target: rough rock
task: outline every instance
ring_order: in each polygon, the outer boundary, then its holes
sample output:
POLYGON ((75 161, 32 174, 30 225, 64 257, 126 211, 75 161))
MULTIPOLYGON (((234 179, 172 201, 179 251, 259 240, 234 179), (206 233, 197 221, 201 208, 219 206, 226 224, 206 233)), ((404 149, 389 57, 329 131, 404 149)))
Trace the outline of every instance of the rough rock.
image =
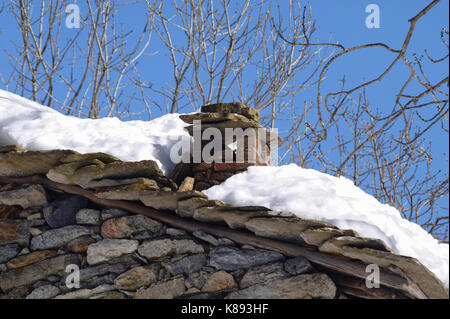
POLYGON ((314 271, 314 269, 310 263, 305 257, 299 256, 298 257, 292 258, 289 259, 284 262, 284 270, 288 273, 292 275, 298 275, 306 273, 310 273, 314 271))
POLYGON ((333 281, 325 274, 305 274, 281 279, 277 279, 254 285, 249 287, 229 294, 226 298, 229 299, 304 299, 315 298, 330 299, 335 297, 336 293, 336 287, 333 281))
POLYGON ((287 277, 287 274, 283 270, 281 261, 272 263, 266 264, 249 269, 242 278, 239 284, 241 288, 246 288, 253 285, 267 282, 271 280, 277 279, 281 279, 287 277))
POLYGON ((185 178, 181 184, 178 189, 179 192, 183 192, 192 191, 194 188, 195 179, 191 177, 185 177, 185 178))
POLYGON ((0 176, 8 176, 19 177, 35 175, 45 175, 52 168, 58 165, 63 157, 70 154, 75 154, 76 152, 68 150, 54 150, 52 151, 43 151, 37 152, 33 151, 23 152, 18 152, 0 153, 0 176))
POLYGON ((178 206, 178 201, 194 197, 208 198, 205 194, 196 191, 178 192, 151 191, 145 191, 147 192, 142 192, 139 198, 145 206, 151 207, 155 209, 176 210, 178 206))
POLYGON ((88 202, 86 198, 79 196, 69 196, 69 197, 61 199, 56 200, 52 202, 47 206, 43 209, 44 215, 45 220, 50 227, 54 228, 58 228, 70 225, 74 225, 77 223, 76 216, 78 211, 86 207, 88 202))
POLYGON ((323 227, 325 228, 320 228, 310 229, 303 231, 300 235, 301 237, 307 244, 315 246, 320 246, 322 243, 331 238, 345 235, 344 231, 335 228, 323 227))
POLYGON ((65 270, 67 265, 72 264, 80 265, 80 258, 76 255, 61 255, 53 258, 44 260, 22 268, 10 270, 10 271, 0 274, 0 288, 4 291, 6 291, 13 288, 31 284, 38 281, 46 278, 51 275, 53 275, 65 270))
POLYGON ((230 274, 226 272, 221 270, 212 274, 208 279, 204 285, 202 289, 202 292, 213 292, 222 290, 226 290, 233 289, 237 287, 237 283, 235 282, 234 277, 230 274))
POLYGON ((341 254, 347 257, 360 260, 368 264, 375 264, 410 278, 414 281, 428 298, 436 299, 441 298, 448 299, 449 295, 448 291, 442 282, 433 273, 414 258, 398 255, 383 251, 376 250, 371 248, 361 248, 363 249, 347 246, 341 248, 341 254))
POLYGON ((210 263, 212 267, 228 271, 232 271, 240 269, 246 269, 268 263, 284 259, 283 255, 277 252, 259 249, 239 249, 234 247, 220 246, 212 250, 210 254, 210 263))
POLYGON ((159 222, 142 215, 133 215, 117 218, 109 219, 102 224, 101 231, 103 238, 124 238, 129 237, 134 234, 140 232, 145 231, 149 231, 153 233, 156 233, 160 231, 163 225, 159 222))
POLYGON ((66 249, 70 252, 76 253, 80 253, 85 254, 89 246, 90 245, 96 242, 96 240, 90 236, 89 235, 85 235, 80 237, 79 237, 72 240, 67 244, 66 249))
POLYGON ((159 259, 166 256, 171 255, 190 253, 194 254, 197 253, 203 253, 204 251, 203 246, 196 244, 193 240, 183 239, 158 239, 156 240, 152 240, 146 241, 141 244, 138 249, 139 254, 151 260, 159 259))
POLYGON ((109 209, 102 210, 101 213, 101 217, 103 221, 105 221, 111 218, 115 218, 125 216, 130 215, 130 213, 126 211, 120 209, 112 208, 107 208, 109 209))
POLYGON ((328 223, 320 221, 303 219, 295 217, 291 218, 283 217, 285 218, 273 217, 268 218, 252 218, 245 223, 245 227, 252 232, 259 236, 289 241, 302 244, 304 243, 304 239, 301 237, 301 233, 309 229, 328 227, 326 228, 335 228, 336 227, 328 223))
POLYGON ((107 285, 102 285, 97 287, 93 289, 81 289, 61 295, 56 296, 55 299, 87 299, 91 297, 92 296, 116 289, 114 285, 109 285, 105 284, 107 285))
POLYGON ((223 207, 201 207, 196 209, 194 213, 193 218, 199 221, 213 223, 218 223, 223 222, 227 224, 231 229, 245 228, 246 223, 253 218, 263 216, 267 216, 267 213, 264 211, 243 211, 239 208, 235 208, 231 209, 225 206, 223 207))
POLYGON ((101 215, 100 211, 94 209, 90 209, 84 208, 85 209, 80 209, 76 214, 76 220, 77 224, 86 225, 100 225, 101 221, 101 215))
POLYGON ((31 241, 30 249, 35 250, 39 250, 56 248, 64 246, 74 239, 81 236, 85 235, 89 235, 92 233, 92 229, 88 227, 76 225, 68 226, 47 231, 38 236, 34 237, 31 241))
POLYGON ((109 163, 116 162, 120 162, 120 159, 109 154, 98 152, 91 153, 81 154, 77 152, 73 152, 68 154, 67 154, 61 159, 61 163, 65 164, 73 162, 80 162, 92 160, 98 160, 106 164, 109 163))
POLYGON ((11 244, 9 244, 1 246, 0 247, 0 264, 8 261, 18 255, 21 250, 21 248, 19 244, 15 243, 11 244))
POLYGON ((382 240, 376 239, 366 238, 347 236, 341 236, 339 237, 335 237, 330 239, 325 242, 319 247, 319 251, 336 254, 340 254, 342 247, 347 246, 355 247, 360 248, 369 248, 382 251, 389 252, 393 252, 382 240))
MULTIPOLYGON (((84 282, 89 281, 93 278, 109 274, 113 274, 117 275, 127 271, 131 264, 115 263, 116 264, 101 264, 80 269, 80 283, 84 282)), ((68 274, 64 274, 66 275, 61 279, 61 283, 65 283, 66 278, 68 274)))
POLYGON ((182 295, 186 289, 183 277, 178 277, 155 285, 147 289, 143 290, 139 290, 135 293, 134 298, 137 299, 172 299, 182 295))
POLYGON ((166 230, 166 234, 169 236, 174 236, 174 237, 187 235, 187 232, 184 230, 179 229, 175 228, 167 228, 166 230))
POLYGON ((214 246, 218 246, 222 244, 221 243, 218 239, 213 236, 202 231, 197 231, 193 233, 192 234, 192 235, 214 246))
POLYGON ((206 258, 204 254, 195 254, 193 255, 187 256, 179 260, 172 262, 163 264, 167 271, 172 275, 187 274, 199 271, 203 267, 206 265, 206 258))
POLYGON ((246 117, 250 119, 258 122, 260 118, 259 111, 253 108, 247 106, 242 103, 236 102, 232 103, 222 103, 212 104, 206 105, 201 107, 201 112, 208 113, 234 113, 241 114, 246 117))
POLYGON ((160 189, 156 181, 146 178, 137 178, 133 179, 127 180, 122 180, 122 183, 127 182, 127 184, 113 187, 105 187, 101 188, 95 192, 96 197, 107 199, 116 200, 139 200, 140 195, 144 191, 159 191, 160 189))
POLYGON ((40 250, 42 251, 37 251, 22 255, 15 258, 11 260, 7 263, 8 268, 11 269, 15 269, 20 268, 48 259, 57 255, 57 251, 47 250, 40 250))
POLYGON ((103 239, 105 240, 96 243, 89 246, 87 252, 87 261, 89 265, 93 265, 101 263, 110 260, 110 259, 134 252, 137 248, 139 243, 135 240, 119 239, 103 239))
POLYGON ((12 206, 4 205, 0 204, 0 219, 8 219, 6 218, 14 219, 19 218, 20 214, 22 211, 22 209, 17 206, 12 206))
POLYGON ((160 269, 160 264, 150 264, 152 265, 135 267, 120 275, 115 279, 114 283, 117 288, 121 290, 136 290, 143 286, 149 286, 154 283, 158 281, 160 269))
POLYGON ((29 238, 30 237, 29 230, 29 221, 25 220, 11 220, 8 219, 4 220, 0 220, 0 245, 16 243, 22 246, 28 246, 29 238))
POLYGON ((16 205, 21 207, 25 209, 31 207, 37 207, 44 206, 47 202, 46 193, 44 188, 40 185, 31 185, 20 188, 11 190, 10 191, 0 192, 0 204, 12 206, 16 205))
POLYGON ((208 279, 210 275, 211 274, 203 270, 197 272, 191 273, 188 275, 185 283, 187 288, 195 288, 199 290, 202 289, 202 288, 208 279))
POLYGON ((162 172, 155 161, 151 160, 146 160, 138 162, 125 162, 117 161, 106 164, 97 159, 90 159, 88 160, 63 164, 51 169, 47 174, 48 178, 53 181, 65 184, 76 184, 84 188, 92 188, 105 186, 105 184, 98 181, 103 179, 114 180, 138 178, 148 178, 153 179, 159 176, 161 181, 165 181, 166 186, 173 186, 174 183, 165 178, 162 172))
POLYGON ((54 297, 60 293, 60 289, 52 285, 46 285, 35 289, 25 298, 28 299, 50 299, 54 297))
MULTIPOLYGON (((217 123, 229 121, 237 121, 248 122, 250 118, 248 118, 243 115, 236 113, 224 113, 213 112, 209 113, 203 113, 185 114, 179 115, 180 119, 189 124, 193 124, 193 121, 201 121, 202 124, 211 123, 217 123)), ((254 121, 257 122, 258 120, 254 121)))
POLYGON ((187 199, 183 200, 179 200, 177 204, 176 213, 182 217, 193 217, 194 213, 197 208, 204 207, 224 206, 225 205, 222 201, 208 200, 207 198, 201 197, 194 197, 187 199))

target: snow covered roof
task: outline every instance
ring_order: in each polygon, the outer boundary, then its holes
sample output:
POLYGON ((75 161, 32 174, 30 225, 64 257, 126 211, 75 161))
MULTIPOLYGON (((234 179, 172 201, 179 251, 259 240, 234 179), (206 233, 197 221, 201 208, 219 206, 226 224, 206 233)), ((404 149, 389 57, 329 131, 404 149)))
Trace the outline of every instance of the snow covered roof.
MULTIPOLYGON (((94 195, 105 200, 140 201, 143 205, 160 210, 172 210, 184 217, 207 223, 221 223, 232 229, 246 230, 258 236, 309 248, 302 253, 309 254, 311 261, 362 279, 363 271, 339 266, 336 260, 352 261, 357 260, 365 265, 378 264, 388 276, 399 276, 418 285, 417 291, 409 286, 403 291, 418 298, 421 292, 426 297, 438 298, 448 294, 444 287, 449 285, 449 246, 440 243, 419 226, 404 219, 395 208, 381 203, 355 186, 350 180, 335 177, 292 164, 278 167, 264 166, 249 167, 247 171, 230 177, 224 182, 201 192, 192 191, 189 187, 182 191, 167 177, 174 166, 169 156, 171 147, 182 138, 190 135, 183 129, 186 125, 177 114, 167 115, 149 122, 139 121, 123 122, 113 118, 93 120, 70 117, 0 89, 0 145, 17 145, 29 151, 24 152, 17 148, 5 147, 0 155, 0 179, 45 176, 47 180, 63 185, 76 185, 86 189, 94 189, 94 195), (340 257, 334 261, 334 254, 340 257)), ((381 284, 402 290, 387 279, 381 284)))

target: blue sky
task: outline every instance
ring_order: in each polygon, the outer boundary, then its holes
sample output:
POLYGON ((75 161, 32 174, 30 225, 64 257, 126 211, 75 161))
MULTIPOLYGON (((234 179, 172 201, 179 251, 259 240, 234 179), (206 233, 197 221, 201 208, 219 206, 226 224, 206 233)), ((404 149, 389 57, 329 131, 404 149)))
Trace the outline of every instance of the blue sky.
MULTIPOLYGON (((395 49, 400 49, 410 25, 408 21, 432 1, 422 0, 339 0, 313 0, 309 2, 301 1, 302 5, 309 4, 318 29, 313 40, 326 43, 331 37, 331 42, 337 42, 347 47, 368 43, 383 42, 395 49), (377 4, 380 9, 380 29, 366 28, 365 21, 368 14, 365 10, 368 4, 377 4)), ((339 81, 345 75, 349 87, 378 76, 394 58, 394 54, 379 48, 371 48, 348 54, 336 61, 330 68, 323 86, 323 94, 333 92, 339 88, 339 81)), ((439 58, 449 52, 440 42, 440 33, 443 27, 448 27, 449 0, 443 0, 422 19, 418 23, 407 54, 408 59, 414 52, 419 56, 424 55, 424 48, 427 48, 432 57, 439 58)), ((373 85, 367 91, 368 101, 382 112, 389 112, 393 106, 396 94, 409 75, 409 70, 400 62, 381 82, 373 85)), ((160 54, 160 47, 156 35, 154 35, 148 51, 150 55, 141 60, 140 65, 144 79, 154 84, 170 81, 171 72, 166 55, 160 54)), ((12 42, 19 39, 18 29, 10 15, 6 13, 0 14, 0 74, 5 78, 9 75, 10 66, 5 50, 13 51, 12 42)), ((146 22, 145 9, 145 0, 130 7, 119 7, 117 14, 118 19, 125 29, 134 32, 132 37, 138 36, 146 22)), ((433 168, 448 171, 448 154, 449 146, 448 135, 438 129, 428 132, 428 138, 433 144, 433 168)), ((448 59, 447 62, 439 65, 428 63, 424 65, 432 83, 437 81, 448 75, 448 59)), ((315 100, 316 87, 312 87, 301 94, 295 102, 302 106, 304 100, 315 100)), ((63 29, 63 37, 70 39, 76 31, 63 29)), ((84 1, 73 1, 80 4, 82 16, 85 9, 84 1)), ((287 9, 288 0, 280 0, 283 10, 287 9)), ((135 103, 134 110, 139 112, 144 106, 135 103)), ((417 94, 417 87, 411 86, 409 93, 417 94)), ((275 125, 282 131, 283 123, 279 122, 275 125)), ((64 94, 63 88, 57 93, 64 94)), ((161 115, 156 111, 153 116, 161 115)), ((4 89, 3 81, 0 88, 4 89)), ((128 1, 115 1, 119 3, 128 1)), ((239 0, 234 3, 239 5, 239 0)))

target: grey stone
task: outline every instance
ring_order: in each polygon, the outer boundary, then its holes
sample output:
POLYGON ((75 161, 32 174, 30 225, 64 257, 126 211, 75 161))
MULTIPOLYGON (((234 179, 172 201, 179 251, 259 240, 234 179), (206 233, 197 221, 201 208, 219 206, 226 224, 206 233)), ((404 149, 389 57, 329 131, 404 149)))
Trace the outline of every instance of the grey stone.
POLYGON ((47 231, 40 235, 33 238, 30 246, 32 250, 36 250, 49 249, 61 247, 66 245, 72 240, 76 238, 84 235, 88 235, 92 233, 92 229, 84 226, 73 225, 47 231))
POLYGON ((148 266, 141 266, 133 268, 122 274, 115 279, 114 283, 118 289, 123 290, 135 290, 143 286, 149 286, 154 283, 158 281, 160 269, 160 264, 152 264, 148 266))
POLYGON ((271 263, 259 266, 249 269, 246 273, 242 278, 240 282, 240 288, 246 288, 253 285, 257 284, 264 283, 271 280, 284 278, 288 276, 283 270, 281 262, 274 262, 276 263, 271 263))
POLYGON ((6 219, 4 220, 0 220, 0 245, 16 243, 24 247, 28 245, 30 236, 29 232, 30 222, 26 220, 12 220, 6 219))
POLYGON ((128 238, 132 235, 139 232, 148 231, 154 233, 158 233, 162 227, 162 223, 142 215, 134 215, 130 216, 126 216, 117 218, 113 218, 109 219, 103 223, 101 229, 101 233, 104 238, 128 238))
POLYGON ((178 201, 180 201, 194 197, 207 198, 206 194, 196 191, 175 192, 167 191, 142 191, 139 198, 142 203, 147 206, 157 209, 172 210, 176 210, 178 206, 178 201))
POLYGON ((193 240, 183 239, 159 239, 157 240, 152 240, 146 241, 141 244, 138 249, 139 254, 149 259, 158 259, 170 255, 174 255, 188 253, 203 253, 204 251, 203 246, 196 244, 193 240))
POLYGON ((267 218, 252 218, 245 222, 245 227, 252 232, 261 237, 271 238, 303 244, 305 243, 304 239, 301 235, 301 233, 309 229, 324 228, 332 229, 336 227, 328 223, 320 221, 314 220, 303 219, 296 217, 269 217, 267 218))
POLYGON ((182 295, 186 289, 183 276, 182 277, 174 278, 170 280, 154 285, 147 289, 138 290, 133 297, 136 299, 172 299, 182 295))
POLYGON ((55 150, 53 151, 42 151, 14 152, 4 153, 0 154, 0 176, 10 176, 19 177, 37 175, 35 174, 43 175, 47 173, 51 168, 59 164, 61 159, 65 156, 77 153, 69 150, 55 150))
POLYGON ((314 268, 306 258, 302 256, 297 256, 299 257, 292 258, 285 261, 284 266, 284 270, 290 274, 293 275, 298 275, 306 273, 310 273, 314 271, 314 268))
POLYGON ((38 207, 43 206, 47 204, 46 193, 44 188, 40 185, 30 185, 17 189, 9 190, 11 191, 0 192, 0 204, 4 205, 13 206, 15 205, 20 206, 25 209, 31 207, 38 207))
POLYGON ((118 291, 112 290, 110 291, 108 291, 93 295, 90 296, 89 299, 105 299, 109 300, 110 299, 114 300, 123 299, 129 299, 126 294, 123 293, 118 291))
MULTIPOLYGON (((113 264, 101 264, 80 269, 80 282, 82 283, 98 276, 101 276, 112 273, 113 274, 118 275, 128 270, 131 265, 119 263, 113 264)), ((69 274, 64 272, 64 276, 60 279, 57 279, 64 285, 67 277, 69 274)))
POLYGON ((81 209, 85 208, 88 202, 86 198, 79 196, 71 196, 66 198, 56 200, 52 202, 47 206, 43 209, 45 220, 50 227, 54 228, 58 228, 70 225, 74 225, 77 223, 76 216, 77 212, 81 209))
POLYGON ((0 263, 4 263, 8 261, 18 255, 21 250, 21 246, 19 244, 15 243, 11 244, 5 245, 4 246, 0 246, 0 263))
POLYGON ((94 288, 98 286, 105 285, 113 285, 117 275, 112 273, 107 274, 99 276, 92 277, 89 281, 85 281, 81 284, 81 288, 93 289, 94 288))
POLYGON ((91 188, 103 185, 96 181, 107 179, 129 179, 137 177, 147 177, 155 179, 157 177, 163 178, 164 177, 156 162, 152 160, 145 160, 137 162, 128 162, 114 161, 109 163, 105 163, 95 158, 82 161, 74 162, 60 165, 49 170, 47 174, 47 178, 58 183, 69 184, 76 184, 84 188, 91 188))
POLYGON ((89 245, 87 252, 87 261, 89 265, 98 264, 110 260, 110 259, 134 252, 138 247, 139 242, 135 240, 119 239, 103 239, 105 240, 89 245))
POLYGON ((30 234, 34 237, 42 234, 42 231, 40 229, 36 228, 30 228, 29 230, 30 234))
POLYGON ((170 236, 183 236, 187 234, 187 232, 183 230, 172 228, 167 228, 166 230, 166 234, 170 236))
POLYGON ((202 207, 206 207, 221 206, 225 205, 225 204, 219 201, 213 201, 203 197, 192 197, 187 199, 178 201, 176 211, 177 214, 183 217, 191 217, 193 216, 196 209, 202 207))
POLYGON ((29 287, 25 286, 20 286, 22 287, 17 287, 12 289, 7 295, 7 298, 10 299, 23 299, 28 295, 29 291, 29 287))
POLYGON ((219 246, 220 244, 219 240, 213 236, 202 231, 195 231, 197 232, 193 232, 192 235, 214 246, 219 246))
POLYGON ((201 290, 204 285, 209 277, 210 275, 209 273, 203 270, 200 270, 202 271, 191 273, 189 274, 187 279, 186 280, 186 286, 189 288, 194 287, 200 290, 201 290))
POLYGON ((111 218, 115 218, 125 216, 130 215, 130 213, 126 211, 119 209, 114 208, 110 208, 101 211, 101 217, 103 221, 105 221, 111 218))
POLYGON ((277 252, 259 249, 239 249, 234 247, 220 246, 212 250, 210 254, 210 265, 217 269, 222 269, 228 271, 232 271, 240 269, 245 269, 280 260, 284 259, 283 255, 277 252))
POLYGON ((61 255, 56 257, 38 262, 18 269, 14 269, 0 274, 0 287, 4 292, 13 288, 32 284, 40 280, 47 278, 48 276, 57 274, 65 270, 67 265, 72 264, 80 265, 80 260, 78 255, 61 255))
POLYGON ((52 285, 46 285, 35 289, 25 298, 28 299, 50 299, 54 297, 60 293, 60 289, 52 285))
POLYGON ((100 225, 101 221, 101 215, 100 211, 93 209, 89 209, 85 208, 80 210, 76 213, 76 221, 78 224, 91 225, 100 225))
POLYGON ((249 287, 229 294, 225 299, 307 299, 314 298, 331 299, 335 297, 336 293, 336 287, 333 281, 325 274, 306 274, 268 281, 264 283, 254 285, 249 287))
POLYGON ((186 274, 196 272, 202 269, 202 267, 206 265, 206 258, 204 254, 196 254, 194 255, 187 256, 177 261, 163 264, 169 273, 173 275, 186 274))
POLYGON ((238 102, 233 102, 231 103, 222 103, 212 104, 206 105, 201 107, 201 112, 208 113, 222 113, 227 114, 231 113, 240 114, 244 116, 249 119, 253 120, 257 122, 260 118, 259 112, 257 109, 249 107, 242 103, 238 102))
POLYGON ((86 299, 91 297, 92 296, 116 289, 114 285, 109 285, 105 284, 107 285, 102 285, 97 287, 93 289, 81 289, 77 290, 61 295, 56 296, 55 299, 86 299))

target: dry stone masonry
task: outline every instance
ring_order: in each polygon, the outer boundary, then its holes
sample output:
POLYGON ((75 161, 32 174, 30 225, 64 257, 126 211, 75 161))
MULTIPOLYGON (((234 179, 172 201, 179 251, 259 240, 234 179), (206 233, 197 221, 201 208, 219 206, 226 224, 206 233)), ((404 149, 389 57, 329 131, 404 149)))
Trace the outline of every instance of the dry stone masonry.
MULTIPOLYGON (((287 212, 277 212, 264 207, 235 207, 209 198, 200 191, 246 168, 246 164, 233 167, 218 163, 201 163, 191 167, 192 172, 179 180, 165 177, 154 161, 125 162, 103 153, 83 154, 67 150, 39 152, 26 151, 16 146, 2 146, 0 150, 0 298, 58 299, 87 298, 118 299, 137 298, 448 298, 448 292, 440 280, 415 259, 397 255, 380 240, 360 237, 355 231, 340 229, 329 223, 299 218, 287 212), (365 285, 365 266, 375 263, 381 267, 381 288, 371 289, 365 285), (147 207, 155 213, 155 218, 134 214, 129 211, 102 204, 119 202, 147 207), (224 229, 220 234, 190 227, 173 227, 164 220, 170 216, 189 225, 218 225, 224 229), (80 288, 69 288, 66 283, 68 266, 79 268, 80 288), (75 195, 65 191, 67 185, 87 192, 95 197, 75 195), (245 243, 236 239, 238 235, 249 240, 245 243), (223 178, 214 175, 223 172, 223 178)), ((202 107, 202 113, 181 116, 186 122, 198 118, 210 123, 228 126, 234 122, 256 124, 260 115, 254 110, 235 103, 202 107)))
POLYGON ((258 165, 270 165, 270 143, 271 139, 276 139, 277 143, 283 142, 273 132, 271 136, 271 133, 258 123, 260 117, 259 113, 256 109, 248 107, 241 103, 222 103, 203 106, 200 113, 180 115, 180 118, 185 122, 192 125, 187 126, 186 129, 194 139, 194 142, 199 143, 202 153, 205 146, 212 141, 213 137, 204 138, 204 131, 211 128, 217 129, 221 133, 222 139, 221 152, 218 158, 213 158, 207 162, 202 158, 202 163, 180 163, 173 172, 172 178, 178 183, 187 176, 193 177, 195 181, 194 189, 200 191, 221 183, 230 177, 238 173, 245 171, 249 166, 258 165), (250 139, 248 135, 240 136, 233 136, 234 149, 226 143, 226 129, 253 129, 254 139, 250 139), (198 121, 201 125, 200 138, 194 134, 194 121, 198 121), (225 150, 233 151, 233 156, 232 161, 226 161, 225 150), (237 158, 237 150, 242 151, 242 159, 237 158), (262 139, 260 134, 264 134, 262 139))

